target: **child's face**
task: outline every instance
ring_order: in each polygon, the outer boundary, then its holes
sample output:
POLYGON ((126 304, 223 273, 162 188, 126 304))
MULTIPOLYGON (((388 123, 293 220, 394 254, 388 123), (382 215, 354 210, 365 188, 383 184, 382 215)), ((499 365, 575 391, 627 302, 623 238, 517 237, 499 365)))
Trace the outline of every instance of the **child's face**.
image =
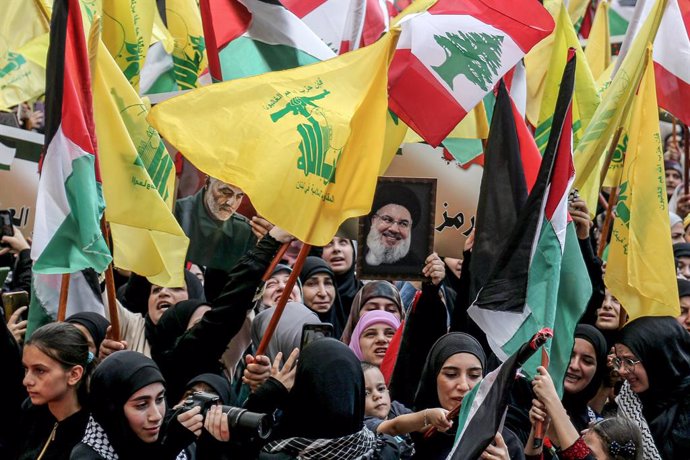
POLYGON ((381 372, 378 368, 372 368, 364 371, 366 393, 365 408, 365 415, 372 416, 382 419, 386 419, 389 413, 391 405, 390 396, 383 376, 381 372))

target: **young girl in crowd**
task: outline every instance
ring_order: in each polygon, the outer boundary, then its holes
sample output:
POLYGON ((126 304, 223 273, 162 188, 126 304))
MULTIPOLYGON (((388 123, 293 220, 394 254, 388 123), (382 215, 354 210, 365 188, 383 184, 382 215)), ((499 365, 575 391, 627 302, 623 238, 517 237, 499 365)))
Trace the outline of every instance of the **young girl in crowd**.
POLYGON ((90 387, 91 415, 81 443, 75 446, 69 458, 73 460, 183 459, 188 458, 182 450, 201 434, 203 422, 199 407, 180 414, 177 418, 178 425, 172 420, 166 433, 162 433, 164 417, 166 413, 165 392, 165 380, 154 361, 140 353, 131 351, 121 351, 112 354, 101 363, 93 374, 90 387))
POLYGON ((354 352, 358 359, 380 366, 385 356, 391 341, 397 330, 400 326, 400 321, 393 315, 385 311, 378 310, 368 312, 361 318, 354 330, 352 336, 350 343, 350 349, 354 352))
POLYGON ((366 395, 364 425, 374 433, 395 436, 398 443, 402 458, 410 458, 414 452, 412 441, 408 434, 412 432, 425 432, 432 426, 441 432, 447 431, 453 424, 446 418, 448 411, 442 408, 425 409, 415 413, 396 401, 391 401, 389 392, 385 382, 384 377, 377 365, 367 362, 362 362, 362 368, 364 372, 366 395))
POLYGON ((559 459, 568 460, 642 460, 643 456, 642 441, 640 430, 629 420, 621 418, 604 419, 594 424, 585 434, 581 435, 573 424, 569 415, 558 397, 552 380, 547 370, 543 367, 538 367, 538 374, 533 381, 533 389, 538 399, 533 400, 533 405, 530 411, 530 419, 533 427, 525 447, 525 452, 528 460, 539 460, 543 458, 542 447, 534 448, 534 441, 535 434, 534 426, 538 421, 544 423, 546 431, 551 424, 550 437, 551 441, 560 448, 558 453, 559 459))
POLYGON ((388 281, 373 281, 363 286, 354 298, 348 319, 341 339, 344 343, 349 345, 353 331, 361 317, 366 313, 370 311, 379 310, 387 311, 393 315, 401 322, 404 316, 400 295, 396 287, 388 281))
MULTIPOLYGON (((454 332, 442 336, 432 347, 427 358, 415 399, 414 410, 419 411, 441 407, 447 411, 451 411, 462 404, 463 398, 482 380, 486 358, 483 349, 476 339, 465 333, 454 332)), ((453 426, 445 432, 437 432, 428 439, 419 433, 412 433, 416 453, 414 458, 428 460, 445 459, 452 449, 456 435, 457 421, 453 419, 453 426)), ((524 457, 523 446, 515 435, 505 427, 502 432, 496 435, 496 445, 490 445, 484 453, 484 458, 519 460, 524 457)))
MULTIPOLYGON (((9 410, 5 416, 11 415, 13 406, 22 404, 17 424, 13 423, 4 434, 10 434, 7 439, 7 443, 14 446, 14 452, 9 458, 39 460, 61 459, 68 458, 70 452, 82 437, 88 420, 88 411, 83 407, 86 400, 86 383, 94 356, 89 350, 86 338, 74 325, 66 323, 51 323, 36 330, 25 344, 22 361, 25 371, 23 382, 26 394, 9 394, 6 402, 9 410), (27 393, 29 398, 21 404, 27 393)), ((16 377, 6 373, 3 379, 16 377)))

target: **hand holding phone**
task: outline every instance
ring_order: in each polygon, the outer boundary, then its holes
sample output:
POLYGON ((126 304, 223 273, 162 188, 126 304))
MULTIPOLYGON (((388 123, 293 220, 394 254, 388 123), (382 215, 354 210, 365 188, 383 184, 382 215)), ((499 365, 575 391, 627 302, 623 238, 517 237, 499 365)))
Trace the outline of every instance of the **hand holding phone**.
POLYGON ((305 324, 303 325, 301 341, 300 350, 303 350, 306 345, 317 339, 325 337, 334 337, 334 329, 332 324, 328 323, 322 323, 320 324, 305 324))

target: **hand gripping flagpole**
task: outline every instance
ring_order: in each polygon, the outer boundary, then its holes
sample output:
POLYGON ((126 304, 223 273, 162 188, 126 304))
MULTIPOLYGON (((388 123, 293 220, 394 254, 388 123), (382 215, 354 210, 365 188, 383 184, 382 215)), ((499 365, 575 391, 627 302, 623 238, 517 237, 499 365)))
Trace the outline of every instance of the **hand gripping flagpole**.
MULTIPOLYGON (((547 339, 553 337, 553 331, 548 328, 544 328, 535 336, 530 344, 530 346, 534 351, 545 343, 547 339), (537 344, 538 340, 542 343, 537 344), (534 341, 534 347, 532 344, 534 341)), ((543 446, 544 430, 543 421, 536 421, 534 428, 534 433, 533 448, 537 449, 543 446)), ((541 349, 541 366, 547 368, 549 364, 549 357, 545 347, 541 349)))
POLYGON ((286 285, 279 299, 274 312, 257 350, 255 356, 263 355, 274 333, 281 316, 283 312, 301 269, 311 248, 311 245, 304 243, 299 253, 292 271, 286 283, 286 285))
MULTIPOLYGON (((533 336, 527 344, 522 346, 518 352, 517 365, 522 366, 536 351, 540 347, 544 345, 549 338, 553 337, 553 331, 549 328, 543 328, 533 336)), ((462 403, 450 410, 446 416, 449 421, 455 418, 459 415, 461 409, 462 403)), ((432 427, 425 433, 424 438, 426 439, 430 438, 438 430, 434 427, 432 427)), ((544 361, 545 350, 542 348, 542 366, 544 361)))

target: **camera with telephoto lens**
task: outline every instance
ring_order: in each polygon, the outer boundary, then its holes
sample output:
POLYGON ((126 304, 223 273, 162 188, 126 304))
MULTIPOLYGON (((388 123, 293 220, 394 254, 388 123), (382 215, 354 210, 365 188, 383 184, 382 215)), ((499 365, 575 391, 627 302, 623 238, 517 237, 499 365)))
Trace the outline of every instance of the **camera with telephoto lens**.
MULTIPOLYGON (((253 437, 257 436, 261 439, 266 439, 270 436, 272 429, 272 418, 266 414, 251 412, 245 409, 237 407, 222 405, 222 410, 223 414, 227 414, 228 424, 230 431, 246 435, 253 437)), ((218 404, 219 396, 201 391, 197 391, 187 398, 182 408, 185 412, 198 406, 201 407, 201 415, 205 418, 207 413, 210 408, 218 404)))

